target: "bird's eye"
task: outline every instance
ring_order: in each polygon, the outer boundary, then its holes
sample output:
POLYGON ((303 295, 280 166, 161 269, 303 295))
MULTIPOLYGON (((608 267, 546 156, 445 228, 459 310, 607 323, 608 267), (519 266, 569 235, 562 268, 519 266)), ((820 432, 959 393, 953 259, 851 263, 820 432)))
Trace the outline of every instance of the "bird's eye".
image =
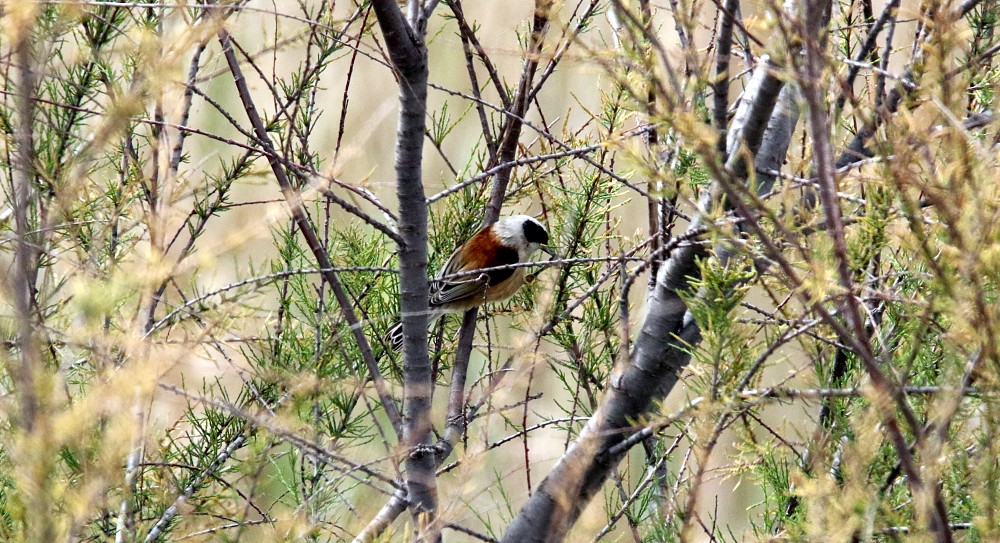
POLYGON ((538 223, 532 220, 528 220, 524 222, 523 229, 523 233, 526 240, 531 243, 544 245, 548 244, 549 238, 548 234, 544 228, 538 223))

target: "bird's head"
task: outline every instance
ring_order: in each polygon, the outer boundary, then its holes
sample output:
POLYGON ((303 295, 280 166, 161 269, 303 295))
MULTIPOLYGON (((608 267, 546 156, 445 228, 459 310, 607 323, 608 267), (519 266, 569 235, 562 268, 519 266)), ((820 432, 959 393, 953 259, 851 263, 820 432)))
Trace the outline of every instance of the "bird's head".
POLYGON ((539 221, 528 215, 514 215, 500 218, 493 226, 494 232, 501 243, 516 249, 521 260, 527 260, 539 250, 552 254, 552 250, 548 247, 549 241, 549 234, 539 221))

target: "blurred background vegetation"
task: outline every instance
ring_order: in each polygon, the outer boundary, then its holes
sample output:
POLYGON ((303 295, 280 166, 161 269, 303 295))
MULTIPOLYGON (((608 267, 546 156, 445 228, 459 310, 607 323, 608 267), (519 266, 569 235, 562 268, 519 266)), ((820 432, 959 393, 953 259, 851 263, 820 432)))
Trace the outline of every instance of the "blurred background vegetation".
MULTIPOLYGON (((559 259, 530 268, 533 279, 512 300, 481 309, 463 411, 466 428, 438 473, 438 513, 447 541, 496 540, 597 408, 644 320, 649 286, 672 246, 699 215, 705 227, 690 239, 710 248, 683 295, 702 341, 683 346, 692 358, 673 394, 635 424, 650 434, 627 455, 569 535, 570 541, 1000 540, 1000 464, 996 285, 1000 264, 995 104, 996 1, 836 1, 822 41, 822 77, 807 78, 808 20, 799 4, 768 2, 455 2, 432 3, 426 38, 430 76, 423 174, 430 205, 430 274, 481 225, 505 135, 521 122, 502 214, 531 213, 547 226, 559 259), (773 188, 751 171, 744 192, 722 192, 726 137, 753 71, 766 63, 789 89, 815 89, 829 121, 824 137, 800 121, 773 188), (823 141, 832 144, 847 253, 844 259, 816 191, 815 157, 823 141), (871 369, 818 310, 847 325, 852 296, 865 320, 860 328, 897 394, 890 403, 871 382, 871 369), (727 12, 735 21, 727 69, 719 72, 719 38, 727 12), (540 54, 528 55, 531 30, 544 4, 547 21, 540 54), (525 113, 513 115, 519 80, 533 62, 525 113), (937 492, 949 527, 935 530, 925 511, 937 492), (925 486, 913 486, 902 449, 912 454, 925 486), (904 446, 885 427, 902 419, 904 446)), ((0 379, 0 541, 350 541, 368 525, 400 484, 402 451, 342 309, 288 209, 301 202, 374 349, 390 395, 401 398, 401 360, 381 340, 399 311, 396 247, 395 154, 398 88, 370 4, 351 0, 208 2, 31 1, 2 2, 0 125, 4 202, 0 207, 3 363, 0 379), (276 152, 271 157, 252 129, 217 36, 226 30, 276 152), (268 157, 289 173, 296 200, 283 196, 268 157)), ((428 332, 436 378, 434 422, 442 433, 460 318, 451 315, 428 332)), ((413 518, 403 514, 380 538, 411 540, 413 518)), ((791 102, 806 115, 818 109, 795 92, 791 102)))

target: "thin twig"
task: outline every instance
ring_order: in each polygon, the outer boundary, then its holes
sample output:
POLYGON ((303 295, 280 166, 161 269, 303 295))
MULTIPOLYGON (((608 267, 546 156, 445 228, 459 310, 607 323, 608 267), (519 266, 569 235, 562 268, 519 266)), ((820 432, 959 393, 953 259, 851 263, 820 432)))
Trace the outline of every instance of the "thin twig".
MULTIPOLYGON (((239 95, 259 141, 266 151, 266 155, 295 221, 322 270, 334 270, 325 248, 321 243, 308 219, 300 197, 293 188, 277 156, 265 126, 259 115, 233 49, 230 45, 228 31, 219 29, 219 39, 234 79, 239 95)), ((394 399, 389 392, 370 346, 356 315, 350 300, 333 271, 323 271, 324 278, 329 284, 340 306, 342 315, 349 325, 368 368, 370 376, 389 419, 398 437, 402 435, 402 418, 394 399)))

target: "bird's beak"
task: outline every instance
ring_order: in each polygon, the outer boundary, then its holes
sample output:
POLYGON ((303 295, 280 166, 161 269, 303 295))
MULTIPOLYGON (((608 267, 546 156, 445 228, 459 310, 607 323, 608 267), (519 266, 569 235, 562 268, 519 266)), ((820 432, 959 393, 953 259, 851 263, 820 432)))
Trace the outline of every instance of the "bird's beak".
POLYGON ((550 247, 547 245, 540 245, 540 250, 541 250, 551 256, 554 257, 558 258, 559 255, 550 247))

